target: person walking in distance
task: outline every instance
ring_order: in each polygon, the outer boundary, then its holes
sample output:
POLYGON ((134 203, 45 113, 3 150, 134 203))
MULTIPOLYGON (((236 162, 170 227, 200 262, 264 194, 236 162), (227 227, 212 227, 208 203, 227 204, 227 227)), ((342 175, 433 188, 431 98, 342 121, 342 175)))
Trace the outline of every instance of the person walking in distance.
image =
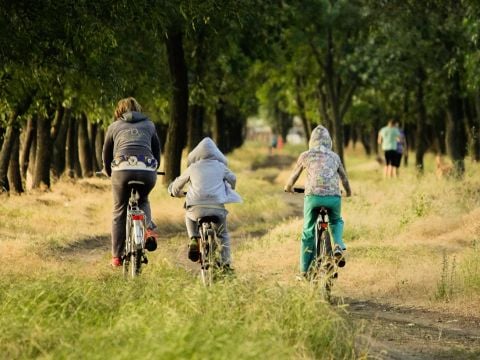
POLYGON ((397 142, 396 155, 394 160, 393 165, 395 169, 397 178, 399 175, 399 168, 400 168, 403 155, 405 154, 405 158, 409 157, 408 156, 408 150, 405 133, 404 132, 400 127, 400 123, 397 121, 395 121, 394 125, 399 131, 399 137, 397 142))
POLYGON ((397 176, 396 168, 394 165, 397 155, 397 144, 399 140, 400 136, 400 132, 398 128, 394 126, 394 122, 391 118, 388 122, 387 126, 385 126, 379 131, 377 140, 378 144, 382 146, 382 150, 384 151, 385 160, 384 175, 385 178, 392 178, 397 176))
POLYGON ((146 233, 145 248, 150 251, 154 251, 158 245, 154 230, 156 227, 151 218, 151 211, 148 196, 156 183, 157 175, 156 171, 160 163, 160 142, 154 125, 142 111, 140 104, 132 96, 119 101, 115 110, 115 120, 108 128, 106 133, 102 156, 106 174, 112 178, 113 205, 112 230, 112 267, 122 266, 122 256, 125 246, 127 205, 129 196, 128 189, 128 182, 134 180, 145 183, 139 190, 139 198, 138 202, 140 209, 144 211, 146 218, 147 229, 146 233))
POLYGON ((306 176, 304 206, 304 221, 301 242, 300 265, 300 279, 305 277, 315 257, 315 226, 320 206, 326 207, 328 211, 331 229, 335 245, 333 255, 337 258, 339 267, 345 266, 345 260, 344 253, 346 246, 343 241, 343 232, 344 222, 341 216, 341 194, 339 184, 340 179, 348 197, 352 195, 348 179, 339 155, 332 151, 332 141, 328 130, 319 124, 312 132, 309 142, 309 150, 300 154, 295 167, 284 189, 287 192, 291 192, 302 171, 306 169, 306 176))

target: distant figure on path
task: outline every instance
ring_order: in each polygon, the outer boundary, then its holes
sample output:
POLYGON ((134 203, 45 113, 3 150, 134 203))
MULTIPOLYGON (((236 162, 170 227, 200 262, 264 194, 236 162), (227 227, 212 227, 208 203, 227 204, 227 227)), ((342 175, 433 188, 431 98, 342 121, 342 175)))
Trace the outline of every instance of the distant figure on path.
POLYGON ((269 154, 272 155, 274 151, 274 149, 276 149, 278 145, 278 140, 277 135, 276 133, 272 133, 271 141, 269 149, 269 154))
POLYGON ((392 178, 397 176, 396 168, 394 165, 395 160, 397 156, 397 144, 399 140, 400 136, 400 132, 398 128, 394 126, 394 122, 391 118, 388 122, 387 126, 383 127, 379 132, 377 141, 379 145, 381 145, 384 152, 385 159, 384 176, 386 178, 392 178))
POLYGON ((145 248, 150 251, 156 250, 157 244, 156 235, 154 231, 156 225, 152 222, 150 204, 148 198, 150 192, 156 184, 157 176, 156 172, 160 162, 160 142, 154 124, 143 113, 140 105, 133 96, 119 101, 115 110, 115 120, 108 128, 106 133, 102 156, 106 174, 111 177, 113 197, 112 236, 112 266, 117 267, 122 266, 122 256, 125 247, 126 227, 126 218, 128 199, 130 195, 128 191, 128 182, 133 180, 142 181, 145 185, 141 187, 139 193, 140 197, 138 203, 140 208, 145 212, 147 227, 145 248))
POLYGON ((394 124, 397 129, 398 129, 400 134, 397 143, 396 155, 394 161, 393 165, 396 169, 396 175, 398 178, 399 174, 399 169, 401 165, 401 160, 404 153, 406 158, 408 155, 408 149, 405 135, 404 131, 400 128, 400 123, 396 120, 394 124))

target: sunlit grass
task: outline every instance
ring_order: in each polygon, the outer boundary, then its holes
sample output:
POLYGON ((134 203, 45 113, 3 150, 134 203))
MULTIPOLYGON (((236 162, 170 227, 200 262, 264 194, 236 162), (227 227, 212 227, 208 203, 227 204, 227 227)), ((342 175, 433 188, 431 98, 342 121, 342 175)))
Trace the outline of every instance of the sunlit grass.
POLYGON ((188 359, 192 358, 225 359, 256 359, 260 357, 274 359, 307 358, 353 358, 353 330, 325 304, 319 295, 307 288, 295 287, 284 287, 260 281, 234 280, 216 284, 212 289, 205 289, 198 280, 180 269, 161 262, 135 281, 125 281, 115 273, 105 274, 96 279, 82 278, 69 273, 64 276, 48 274, 33 281, 17 277, 15 282, 0 280, 0 328, 0 340, 3 358, 28 358, 47 357, 77 359, 136 358, 188 359))

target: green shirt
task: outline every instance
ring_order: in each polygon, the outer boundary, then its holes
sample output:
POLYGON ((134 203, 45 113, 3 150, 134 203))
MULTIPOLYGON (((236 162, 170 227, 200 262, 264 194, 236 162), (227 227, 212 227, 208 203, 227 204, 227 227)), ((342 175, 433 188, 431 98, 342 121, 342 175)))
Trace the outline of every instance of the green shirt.
POLYGON ((397 148, 397 140, 400 136, 400 132, 398 128, 397 127, 393 127, 385 126, 380 130, 379 135, 381 136, 382 140, 382 150, 387 151, 392 150, 396 150, 397 148))

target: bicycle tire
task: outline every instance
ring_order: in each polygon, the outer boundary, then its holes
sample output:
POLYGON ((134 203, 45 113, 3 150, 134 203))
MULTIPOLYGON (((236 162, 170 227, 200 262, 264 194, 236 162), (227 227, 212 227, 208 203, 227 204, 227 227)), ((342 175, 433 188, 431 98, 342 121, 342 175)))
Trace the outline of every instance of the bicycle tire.
POLYGON ((206 286, 210 286, 212 283, 212 278, 211 278, 209 269, 210 267, 208 255, 208 239, 206 235, 206 232, 202 229, 201 233, 200 244, 200 255, 201 273, 202 283, 206 286))
POLYGON ((133 226, 132 221, 130 216, 127 216, 126 235, 125 242, 125 246, 123 260, 123 274, 124 278, 128 278, 129 274, 130 266, 131 240, 132 228, 133 226))
POLYGON ((142 254, 140 249, 136 249, 131 252, 130 257, 130 268, 131 266, 130 273, 131 277, 134 278, 138 276, 140 274, 142 261, 142 254))
POLYGON ((331 239, 328 230, 322 230, 320 236, 316 235, 317 239, 316 257, 314 267, 314 273, 311 280, 317 285, 326 301, 331 302, 331 292, 333 285, 333 281, 335 270, 335 263, 333 257, 333 252, 331 244, 331 239))
POLYGON ((216 233, 213 227, 213 223, 209 223, 204 225, 200 230, 201 234, 200 241, 200 252, 201 274, 203 284, 207 287, 213 285, 215 278, 215 272, 217 268, 217 246, 216 233))

